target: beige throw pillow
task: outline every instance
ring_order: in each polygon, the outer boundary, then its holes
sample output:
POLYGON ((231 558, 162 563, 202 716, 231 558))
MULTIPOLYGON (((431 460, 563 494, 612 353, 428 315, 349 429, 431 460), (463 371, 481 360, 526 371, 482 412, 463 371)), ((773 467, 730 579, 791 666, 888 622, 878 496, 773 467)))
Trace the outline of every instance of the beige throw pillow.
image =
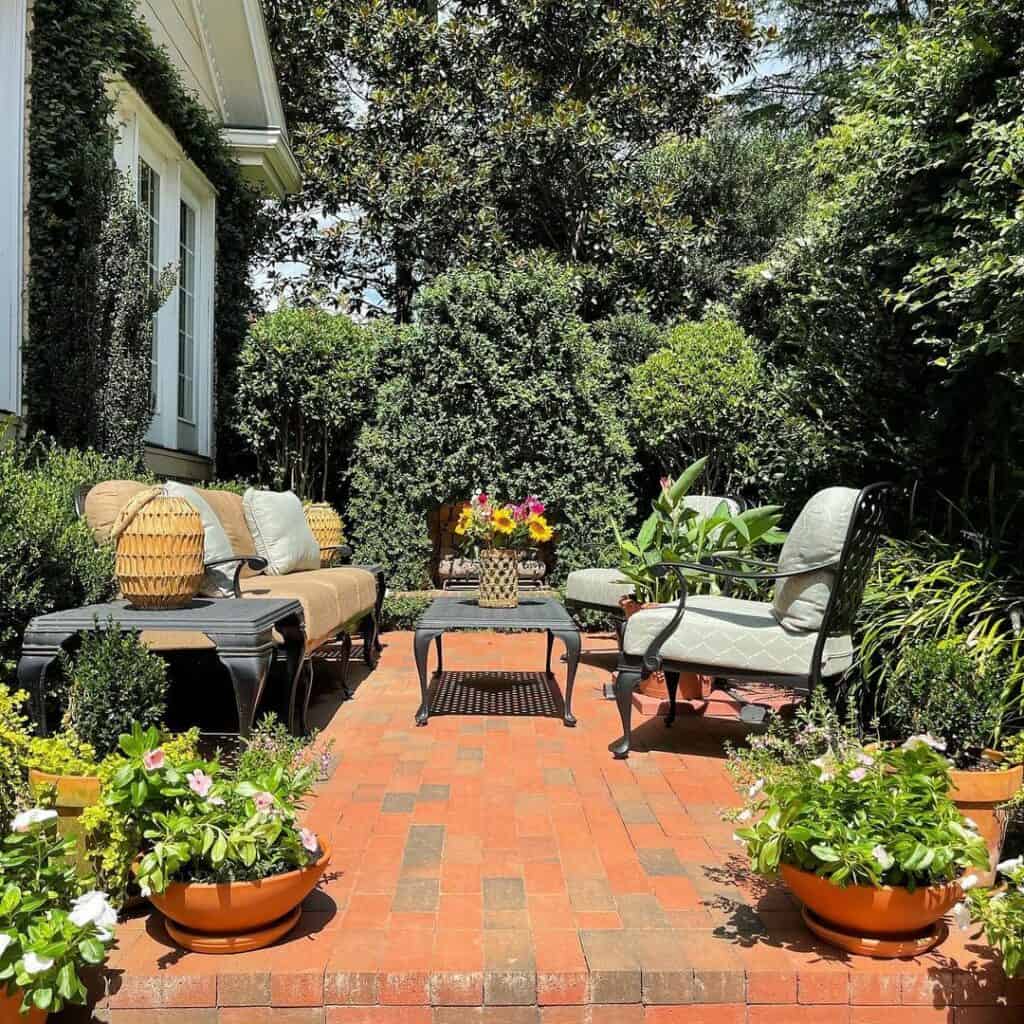
MULTIPOLYGON (((165 494, 182 498, 191 504, 200 515, 204 529, 204 559, 206 563, 232 557, 233 551, 223 525, 209 504, 193 487, 169 480, 164 486, 165 494)), ((206 570, 200 589, 200 595, 208 597, 230 597, 234 596, 233 579, 237 563, 228 563, 206 570)))
POLYGON ((292 491, 282 492, 259 491, 249 487, 243 497, 244 514, 259 556, 267 560, 267 574, 284 575, 295 572, 317 569, 321 566, 319 546, 307 523, 301 501, 292 491))

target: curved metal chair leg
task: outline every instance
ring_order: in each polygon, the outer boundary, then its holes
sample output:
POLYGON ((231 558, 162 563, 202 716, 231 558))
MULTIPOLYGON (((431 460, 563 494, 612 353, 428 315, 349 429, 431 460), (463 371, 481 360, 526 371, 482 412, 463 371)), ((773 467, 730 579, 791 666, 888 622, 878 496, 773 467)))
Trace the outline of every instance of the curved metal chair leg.
POLYGON ((669 711, 664 723, 666 727, 671 727, 675 721, 677 706, 677 697, 679 682, 679 672, 664 672, 669 700, 669 711))
POLYGON ((620 669, 615 682, 615 695, 623 730, 622 739, 609 745, 609 749, 617 759, 627 758, 630 750, 631 730, 632 693, 641 680, 641 672, 631 669, 620 669))

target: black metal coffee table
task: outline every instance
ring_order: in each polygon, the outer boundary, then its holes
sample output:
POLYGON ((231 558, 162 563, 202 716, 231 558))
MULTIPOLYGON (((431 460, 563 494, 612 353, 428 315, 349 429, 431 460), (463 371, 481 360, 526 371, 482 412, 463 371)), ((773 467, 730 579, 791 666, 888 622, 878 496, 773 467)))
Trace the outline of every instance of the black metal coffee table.
POLYGON ((479 606, 475 598, 464 596, 443 596, 435 599, 417 622, 414 639, 414 651, 421 691, 421 704, 416 716, 417 725, 427 725, 430 712, 427 673, 427 661, 431 640, 436 644, 439 672, 443 671, 442 637, 445 632, 471 630, 545 631, 547 635, 546 674, 551 677, 551 657, 554 639, 558 638, 565 645, 567 669, 563 718, 565 725, 571 727, 577 723, 571 709, 573 689, 580 653, 580 636, 578 627, 561 603, 550 597, 521 596, 517 608, 484 608, 479 606))
POLYGON ((275 648, 274 631, 282 638, 289 679, 289 725, 297 731, 301 709, 297 707, 297 687, 304 654, 304 616, 298 600, 273 598, 217 599, 196 598, 186 608, 170 610, 134 610, 123 600, 62 611, 37 617, 28 624, 18 667, 18 681, 30 693, 32 714, 42 735, 47 735, 45 676, 66 643, 78 634, 94 629, 119 628, 124 630, 202 633, 211 641, 218 657, 228 670, 233 685, 241 737, 250 735, 256 709, 265 685, 275 648))

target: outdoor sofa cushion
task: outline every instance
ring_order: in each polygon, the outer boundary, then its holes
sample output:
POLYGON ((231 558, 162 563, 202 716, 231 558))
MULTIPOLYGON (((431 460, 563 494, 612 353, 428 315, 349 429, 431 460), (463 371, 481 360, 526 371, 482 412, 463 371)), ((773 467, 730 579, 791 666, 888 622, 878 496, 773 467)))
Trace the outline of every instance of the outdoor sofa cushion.
POLYGON ((278 576, 267 575, 242 579, 240 586, 245 597, 262 598, 293 598, 301 603, 305 619, 307 653, 333 637, 345 626, 374 610, 377 594, 376 576, 366 570, 350 567, 336 567, 278 576))
MULTIPOLYGON (((661 655, 668 660, 696 663, 723 670, 745 670, 786 675, 808 675, 817 633, 786 629, 776 618, 771 604, 713 595, 696 595, 687 598, 685 612, 673 634, 661 648, 661 655)), ((622 649, 628 655, 643 655, 657 635, 667 626, 676 609, 676 603, 636 612, 626 622, 622 649)), ((852 662, 852 642, 849 636, 827 638, 823 651, 822 675, 831 676, 848 669, 852 662)))
POLYGON ((243 506, 249 530, 255 542, 257 554, 267 561, 266 574, 271 575, 285 575, 296 572, 316 570, 320 567, 321 558, 319 545, 308 524, 300 499, 292 491, 282 492, 264 491, 248 488, 243 498, 243 506))
MULTIPOLYGON (((779 572, 789 572, 836 558, 841 554, 859 493, 855 488, 831 487, 814 494, 804 506, 789 533, 780 553, 778 567, 779 572)), ((835 578, 834 569, 824 569, 797 576, 777 580, 771 609, 779 623, 790 630, 816 631, 820 629, 835 578)))
POLYGON ((620 599, 632 595, 635 585, 623 576, 621 570, 612 568, 590 568, 570 572, 567 578, 565 596, 567 601, 608 609, 612 611, 621 611, 619 604, 620 599))
MULTIPOLYGON (((201 494, 193 487, 170 480, 164 485, 167 495, 183 498, 200 513, 204 530, 204 561, 208 563, 231 558, 234 553, 226 532, 214 510, 201 494)), ((208 597, 234 597, 233 575, 236 564, 227 563, 206 569, 200 588, 200 595, 208 597)))

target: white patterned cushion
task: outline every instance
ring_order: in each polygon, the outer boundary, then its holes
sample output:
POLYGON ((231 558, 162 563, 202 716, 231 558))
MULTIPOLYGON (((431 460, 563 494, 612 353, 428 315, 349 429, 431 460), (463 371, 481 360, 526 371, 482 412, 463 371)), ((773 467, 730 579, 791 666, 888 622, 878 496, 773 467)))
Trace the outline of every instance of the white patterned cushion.
MULTIPOLYGON (((660 652, 667 659, 703 665, 726 672, 731 669, 778 674, 808 675, 818 634, 785 629, 776 619, 771 604, 719 596, 708 595, 688 597, 682 620, 660 652)), ((637 612, 626 621, 622 650, 629 655, 643 655, 657 635, 667 626, 676 610, 676 603, 637 612)), ((852 644, 850 636, 827 638, 823 652, 822 675, 829 676, 842 672, 852 664, 852 644)))
MULTIPOLYGON (((836 558, 841 554, 859 491, 843 487, 831 487, 818 492, 808 500, 789 533, 780 553, 778 567, 780 572, 797 570, 836 558)), ((776 581, 772 608, 779 623, 791 630, 817 631, 821 626, 835 577, 834 569, 825 569, 776 581)))
POLYGON ((619 569, 605 568, 592 568, 570 572, 567 578, 565 596, 567 601, 574 602, 619 611, 619 600, 632 594, 634 590, 634 584, 625 578, 619 569))

